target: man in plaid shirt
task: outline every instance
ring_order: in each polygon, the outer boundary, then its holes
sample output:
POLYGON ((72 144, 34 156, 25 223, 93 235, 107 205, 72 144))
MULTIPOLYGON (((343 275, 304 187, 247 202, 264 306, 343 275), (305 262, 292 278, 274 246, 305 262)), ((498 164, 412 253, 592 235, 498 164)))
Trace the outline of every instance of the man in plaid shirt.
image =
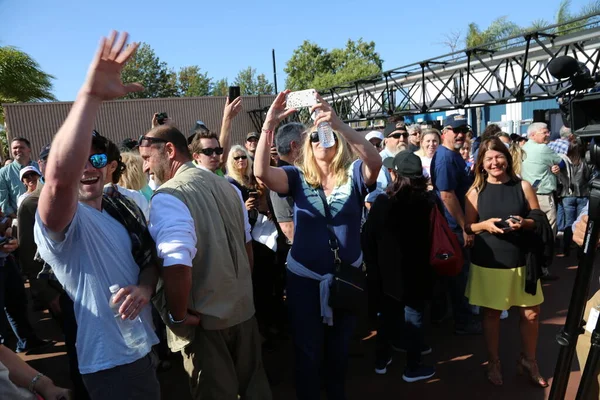
POLYGON ((560 130, 560 138, 551 142, 547 145, 556 153, 565 155, 567 154, 570 142, 573 140, 574 136, 572 133, 570 128, 563 126, 560 130))

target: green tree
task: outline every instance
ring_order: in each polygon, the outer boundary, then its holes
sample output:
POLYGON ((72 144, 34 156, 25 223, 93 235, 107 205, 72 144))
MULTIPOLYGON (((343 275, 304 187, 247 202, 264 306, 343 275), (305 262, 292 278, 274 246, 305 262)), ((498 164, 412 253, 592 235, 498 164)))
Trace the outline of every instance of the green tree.
POLYGON ((465 42, 467 48, 476 47, 489 47, 489 44, 494 42, 503 40, 518 34, 523 30, 518 25, 508 20, 505 15, 494 20, 485 30, 481 30, 477 24, 473 22, 468 25, 467 36, 466 34, 465 42))
POLYGON ((211 95, 216 96, 228 96, 228 86, 229 88, 228 79, 224 78, 215 82, 215 83, 212 88, 211 95))
POLYGON ((357 42, 349 39, 344 48, 338 48, 328 51, 311 42, 306 41, 298 48, 294 52, 291 58, 286 65, 285 71, 288 76, 286 83, 287 89, 298 90, 311 88, 323 89, 375 75, 381 72, 383 61, 376 51, 374 42, 364 42, 361 37, 357 42))
POLYGON ((211 84, 211 78, 209 78, 207 72, 202 73, 200 67, 195 65, 193 66, 182 67, 178 73, 179 94, 183 97, 194 97, 207 96, 210 94, 211 84))
POLYGON ((176 97, 179 95, 177 78, 177 74, 169 68, 166 62, 161 61, 152 48, 147 43, 142 43, 135 54, 125 66, 122 72, 123 83, 138 82, 144 86, 145 90, 140 92, 130 93, 124 98, 153 98, 176 97))
POLYGON ((273 94, 274 90, 273 85, 269 82, 264 74, 256 75, 256 69, 249 66, 239 72, 234 81, 234 85, 239 86, 241 95, 254 95, 273 94))

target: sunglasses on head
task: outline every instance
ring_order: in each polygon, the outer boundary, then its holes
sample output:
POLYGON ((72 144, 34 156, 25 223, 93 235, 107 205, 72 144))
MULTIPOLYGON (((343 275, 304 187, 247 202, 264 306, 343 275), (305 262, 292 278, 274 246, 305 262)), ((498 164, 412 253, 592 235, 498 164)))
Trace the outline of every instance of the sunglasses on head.
POLYGON ((103 168, 107 165, 108 161, 107 155, 103 153, 99 153, 101 154, 94 154, 89 157, 89 161, 92 166, 97 169, 99 169, 103 168))
POLYGON ((388 136, 388 137, 396 139, 399 139, 401 137, 407 138, 408 137, 408 133, 406 132, 402 132, 404 133, 394 133, 388 136))
POLYGON ((232 158, 236 161, 241 160, 239 159, 243 160, 246 160, 247 158, 247 156, 245 155, 241 155, 239 156, 235 156, 232 158))
MULTIPOLYGON (((311 133, 310 138, 311 143, 316 143, 320 141, 317 131, 311 133)), ((336 134, 333 134, 334 138, 334 139, 337 143, 338 139, 338 138, 336 134)))
POLYGON ((222 147, 216 147, 214 148, 206 148, 201 150, 201 153, 207 156, 211 156, 214 154, 218 155, 222 155, 224 150, 222 147))
POLYGON ((141 147, 148 147, 155 143, 168 143, 168 140, 163 139, 154 137, 149 137, 143 135, 139 137, 138 142, 138 146, 141 147))

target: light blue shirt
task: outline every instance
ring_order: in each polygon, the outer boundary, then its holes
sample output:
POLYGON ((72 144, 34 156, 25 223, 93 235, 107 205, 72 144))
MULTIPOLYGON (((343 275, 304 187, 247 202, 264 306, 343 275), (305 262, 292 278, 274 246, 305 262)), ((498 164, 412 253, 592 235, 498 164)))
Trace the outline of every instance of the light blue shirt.
POLYGON ((110 292, 108 287, 116 283, 122 287, 138 284, 139 268, 131 254, 131 239, 123 225, 113 218, 106 211, 102 212, 79 202, 77 210, 61 241, 59 235, 47 232, 37 212, 34 236, 40 256, 52 267, 55 274, 74 304, 74 312, 78 327, 76 341, 80 372, 84 375, 131 363, 147 355, 154 344, 158 343, 152 322, 151 306, 147 305, 140 314, 149 340, 140 349, 132 349, 127 346, 120 332, 113 312, 109 306, 110 292))
MULTIPOLYGON (((18 209, 17 201, 18 197, 27 191, 25 186, 20 179, 20 170, 26 166, 24 166, 15 161, 5 166, 0 169, 0 208, 3 213, 7 215, 12 214, 16 214, 18 209)), ((39 165, 31 160, 28 166, 33 166, 39 170, 39 165)))

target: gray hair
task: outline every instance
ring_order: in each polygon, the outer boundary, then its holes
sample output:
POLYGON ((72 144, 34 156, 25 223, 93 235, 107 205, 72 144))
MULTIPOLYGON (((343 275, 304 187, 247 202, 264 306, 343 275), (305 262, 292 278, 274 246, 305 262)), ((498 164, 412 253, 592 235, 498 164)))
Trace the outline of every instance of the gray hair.
POLYGON ((561 138, 566 139, 572 134, 572 133, 571 129, 565 126, 562 126, 560 129, 560 134, 561 138))
POLYGON ((294 142, 300 144, 302 137, 302 135, 306 128, 302 123, 295 122, 291 122, 280 127, 277 131, 275 138, 275 142, 277 151, 280 156, 285 156, 289 154, 291 150, 291 143, 294 142))
POLYGON ((542 122, 535 122, 531 124, 530 124, 527 130, 528 137, 529 136, 531 136, 541 130, 547 128, 547 124, 542 122))
POLYGON ((421 125, 417 124, 412 124, 406 127, 408 133, 411 134, 415 132, 421 133, 421 125))

